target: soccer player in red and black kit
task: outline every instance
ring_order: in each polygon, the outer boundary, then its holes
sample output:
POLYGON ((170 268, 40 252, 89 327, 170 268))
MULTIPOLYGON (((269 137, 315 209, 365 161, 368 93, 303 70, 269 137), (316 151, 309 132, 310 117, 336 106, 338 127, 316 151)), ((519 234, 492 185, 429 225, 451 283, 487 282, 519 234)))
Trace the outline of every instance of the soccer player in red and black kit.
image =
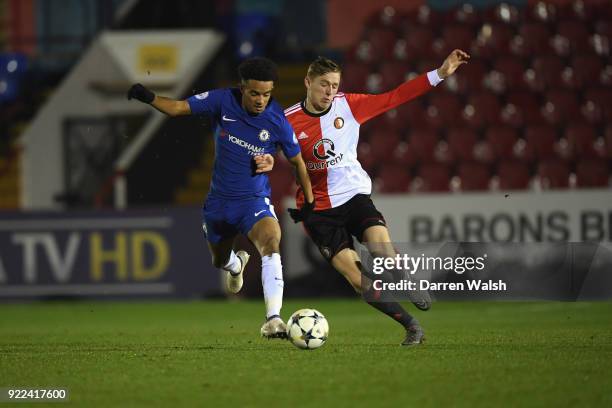
MULTIPOLYGON (((304 203, 304 193, 298 188, 297 199, 298 210, 289 210, 295 222, 303 221, 306 230, 323 255, 349 282, 358 293, 362 293, 369 304, 399 322, 406 330, 406 338, 401 345, 416 345, 424 341, 424 333, 419 323, 396 302, 377 302, 375 291, 367 281, 362 282, 362 270, 359 257, 352 245, 352 235, 366 245, 373 257, 396 257, 384 217, 376 208, 371 199, 371 180, 357 160, 357 147, 360 125, 377 116, 427 92, 453 73, 471 57, 463 50, 453 50, 438 69, 423 74, 388 92, 376 95, 338 92, 341 76, 341 69, 336 63, 320 56, 310 65, 305 80, 307 98, 284 111, 297 136, 312 184, 316 207, 304 203)), ((409 295, 411 301, 421 310, 428 310, 432 304, 428 293, 417 291, 409 295)))

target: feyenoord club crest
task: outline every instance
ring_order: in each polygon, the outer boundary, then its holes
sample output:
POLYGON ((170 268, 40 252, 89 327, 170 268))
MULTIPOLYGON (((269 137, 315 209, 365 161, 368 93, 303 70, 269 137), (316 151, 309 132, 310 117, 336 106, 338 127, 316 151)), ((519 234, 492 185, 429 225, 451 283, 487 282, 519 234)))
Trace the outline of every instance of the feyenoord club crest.
POLYGON ((264 129, 262 129, 259 134, 259 139, 263 142, 267 141, 270 137, 270 135, 268 131, 264 129))
POLYGON ((341 129, 343 127, 344 123, 344 122, 343 118, 339 117, 336 117, 334 121, 334 125, 336 129, 341 129))

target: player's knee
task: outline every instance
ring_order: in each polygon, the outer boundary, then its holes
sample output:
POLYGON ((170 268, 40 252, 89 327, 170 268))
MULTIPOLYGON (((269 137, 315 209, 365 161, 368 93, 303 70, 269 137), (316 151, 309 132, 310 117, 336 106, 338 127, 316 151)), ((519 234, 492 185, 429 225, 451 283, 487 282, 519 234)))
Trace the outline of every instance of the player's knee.
POLYGON ((274 253, 280 253, 280 237, 273 235, 271 235, 264 238, 260 244, 260 248, 261 256, 268 256, 274 253))

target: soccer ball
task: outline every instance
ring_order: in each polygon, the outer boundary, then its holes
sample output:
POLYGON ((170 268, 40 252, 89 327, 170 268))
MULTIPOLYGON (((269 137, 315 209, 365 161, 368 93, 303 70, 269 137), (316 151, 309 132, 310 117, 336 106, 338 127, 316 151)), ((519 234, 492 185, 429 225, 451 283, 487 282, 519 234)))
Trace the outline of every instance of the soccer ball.
POLYGON ((288 321, 287 328, 288 339, 297 347, 303 349, 315 349, 321 347, 327 340, 329 332, 329 326, 327 321, 323 314, 314 309, 300 309, 291 315, 288 321))

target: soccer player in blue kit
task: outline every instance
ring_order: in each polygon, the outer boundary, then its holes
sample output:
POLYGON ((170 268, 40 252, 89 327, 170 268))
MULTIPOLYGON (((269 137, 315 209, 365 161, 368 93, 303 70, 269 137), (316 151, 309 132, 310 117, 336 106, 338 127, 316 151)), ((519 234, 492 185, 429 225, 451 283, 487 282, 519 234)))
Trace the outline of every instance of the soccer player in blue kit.
POLYGON ((268 59, 257 57, 244 61, 239 67, 240 87, 213 90, 192 96, 185 100, 175 100, 156 95, 141 84, 134 84, 128 92, 128 99, 137 99, 170 116, 201 114, 209 116, 213 120, 217 130, 215 134, 215 160, 211 185, 203 210, 203 228, 213 260, 213 264, 226 272, 228 290, 236 294, 241 289, 243 281, 242 274, 249 258, 245 251, 233 252, 235 236, 239 233, 246 235, 260 253, 262 260, 262 281, 266 310, 266 320, 261 329, 261 336, 269 338, 286 338, 286 326, 280 315, 284 285, 279 247, 281 235, 280 227, 269 198, 271 193, 268 177, 263 171, 269 168, 266 158, 261 158, 255 163, 254 157, 275 153, 278 145, 295 168, 297 181, 306 193, 306 201, 314 207, 314 198, 310 181, 296 137, 279 104, 270 97, 277 77, 276 65, 268 59))

